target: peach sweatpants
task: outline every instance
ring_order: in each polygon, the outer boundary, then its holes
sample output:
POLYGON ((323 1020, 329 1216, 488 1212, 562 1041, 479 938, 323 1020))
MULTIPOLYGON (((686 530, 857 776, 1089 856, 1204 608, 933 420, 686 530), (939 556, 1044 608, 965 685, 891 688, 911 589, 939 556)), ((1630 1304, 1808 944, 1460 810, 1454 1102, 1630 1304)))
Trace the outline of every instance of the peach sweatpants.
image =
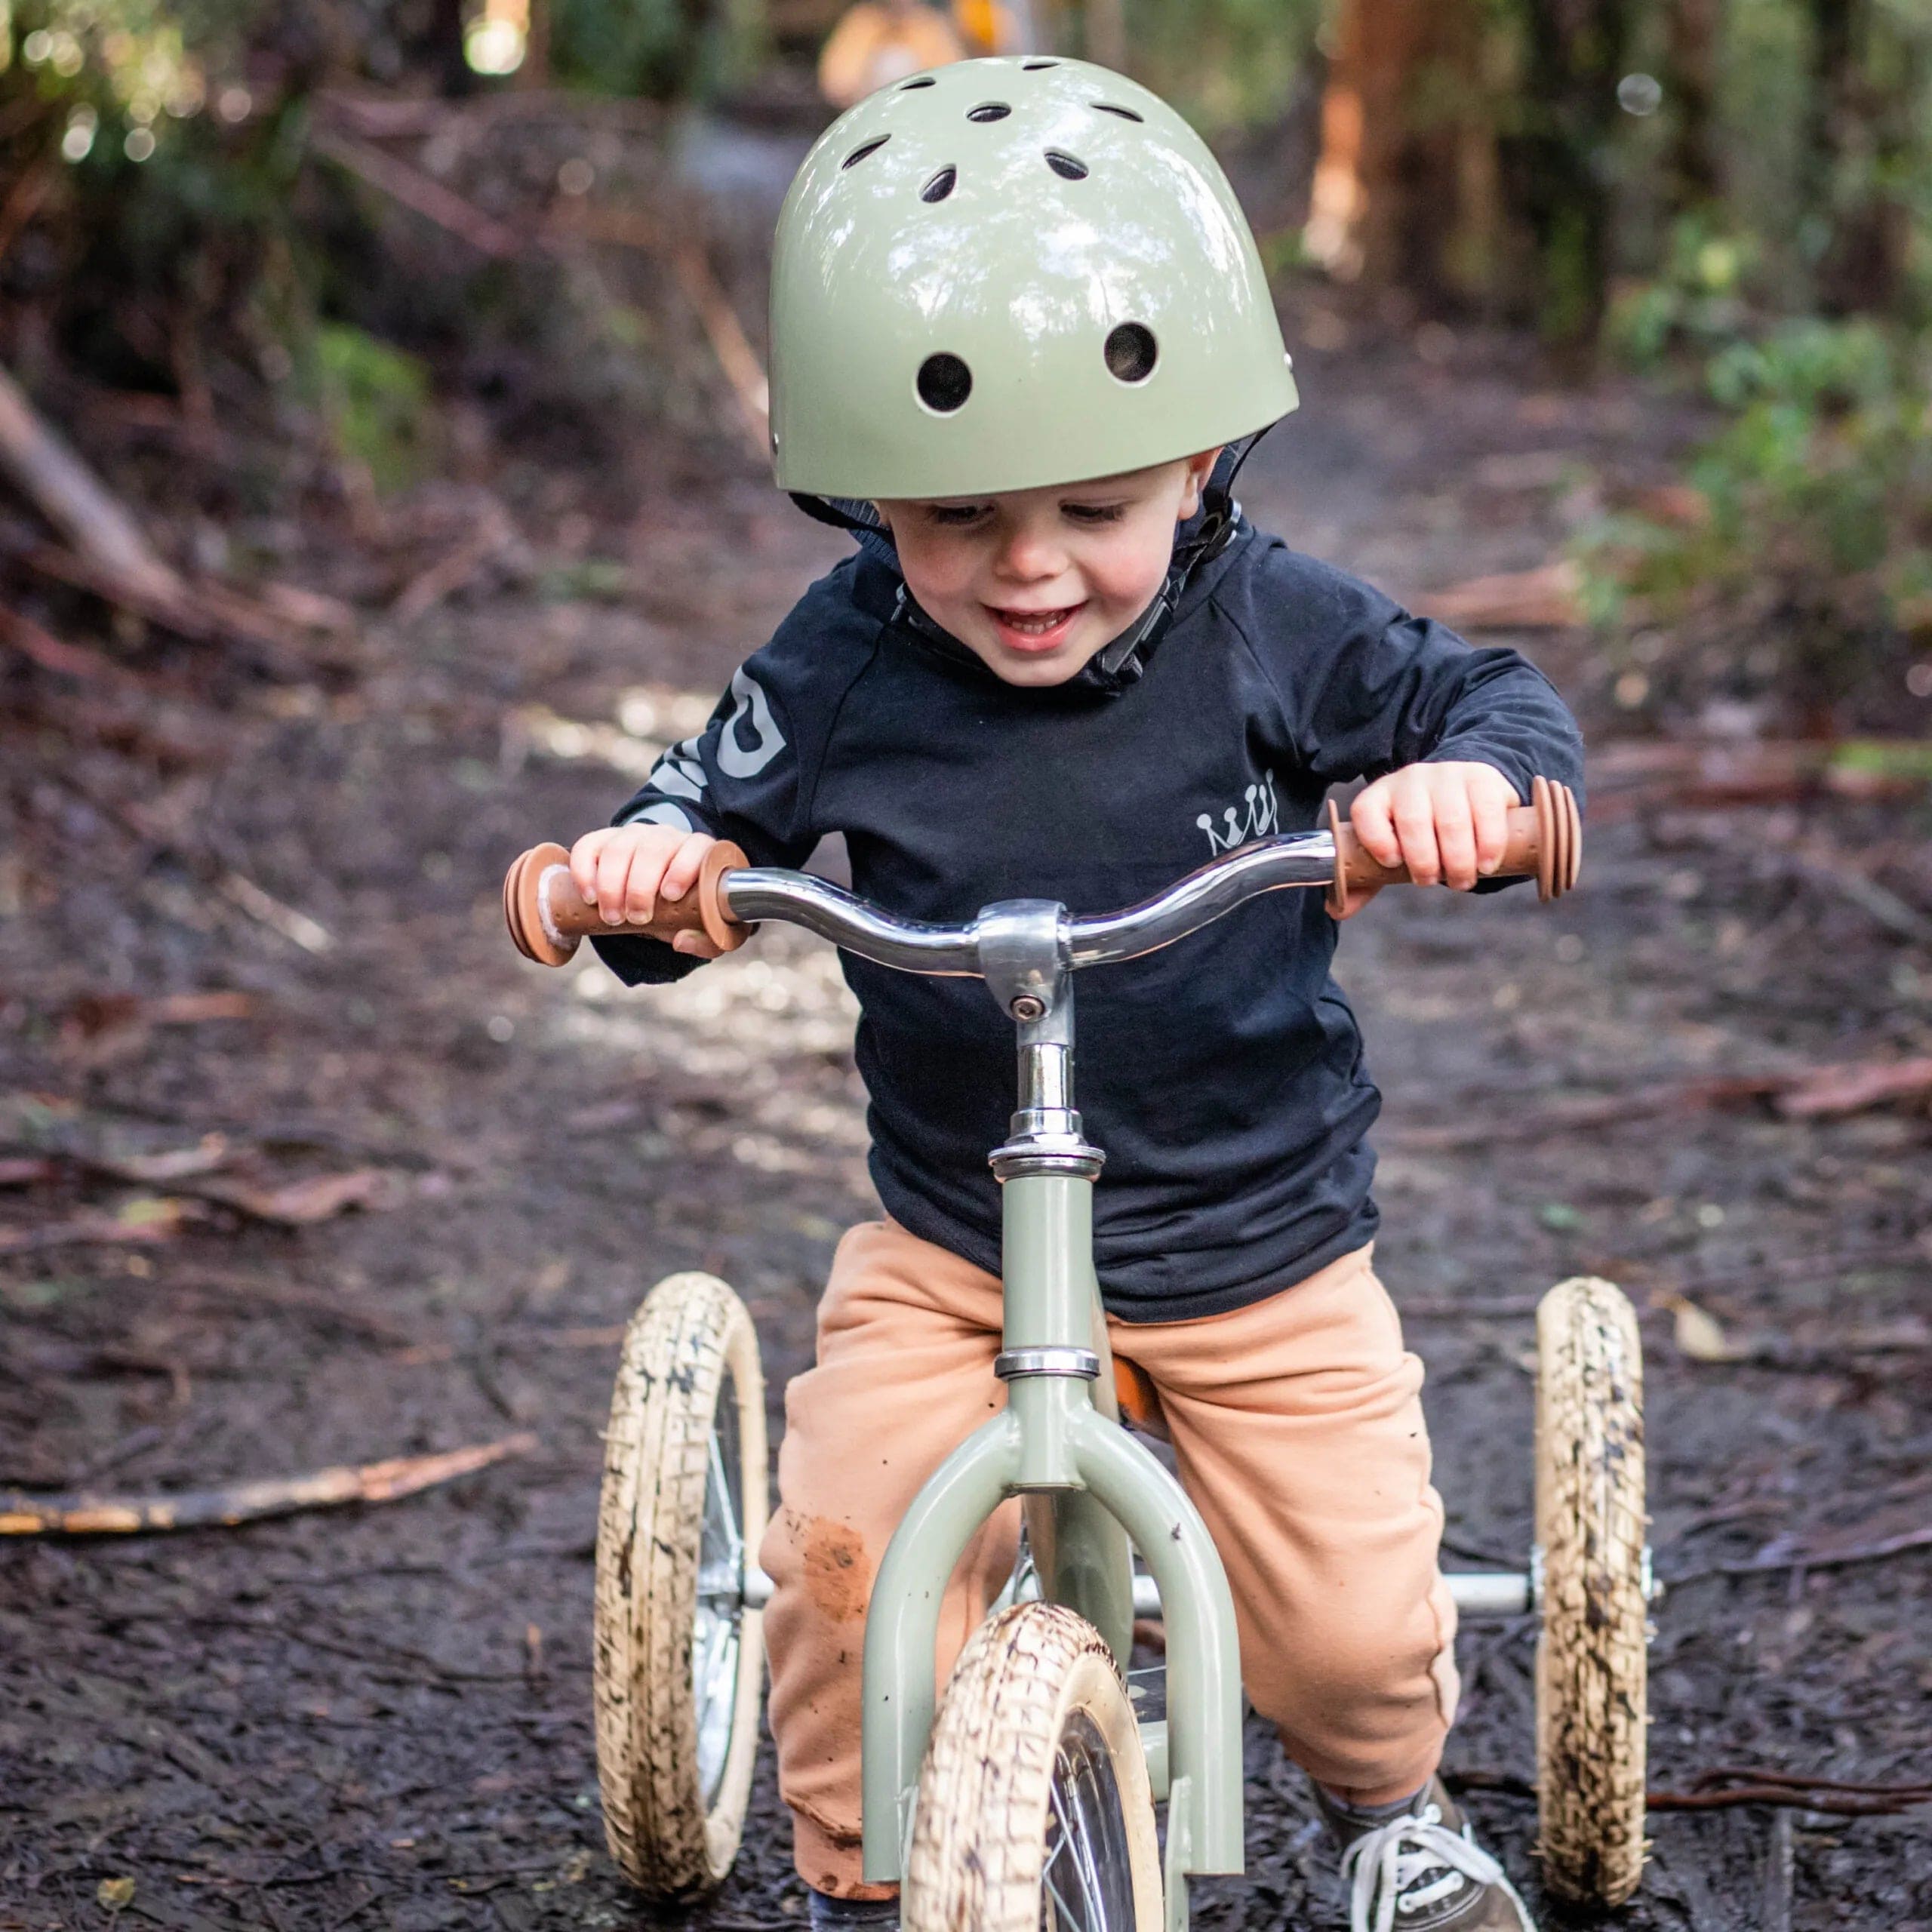
MULTIPOLYGON (((1403 1349, 1397 1315, 1364 1247, 1280 1293, 1225 1315, 1158 1324, 1108 1322, 1113 1349, 1146 1372, 1157 1389, 1184 1487, 1204 1517, 1228 1572, 1236 1610, 1245 1690, 1295 1761, 1325 1786, 1365 1804, 1407 1796, 1435 1770, 1455 1707, 1454 1608, 1437 1570, 1441 1518, 1420 1404, 1421 1363, 1403 1349)), ((817 1366, 791 1381, 778 1471, 780 1500, 759 1556, 776 1587, 766 1617, 781 1794, 794 1815, 795 1862, 809 1885, 839 1896, 877 1896, 860 1879, 860 1672, 864 1618, 872 1578, 890 1536, 918 1489, 949 1451, 1005 1400, 992 1366, 1001 1339, 1001 1287, 997 1278, 888 1220, 854 1226, 840 1242, 818 1317, 817 1366)), ((1013 1501, 990 1521, 963 1555, 943 1601, 937 1663, 940 1681, 1012 1567, 1020 1511, 1013 1501)))

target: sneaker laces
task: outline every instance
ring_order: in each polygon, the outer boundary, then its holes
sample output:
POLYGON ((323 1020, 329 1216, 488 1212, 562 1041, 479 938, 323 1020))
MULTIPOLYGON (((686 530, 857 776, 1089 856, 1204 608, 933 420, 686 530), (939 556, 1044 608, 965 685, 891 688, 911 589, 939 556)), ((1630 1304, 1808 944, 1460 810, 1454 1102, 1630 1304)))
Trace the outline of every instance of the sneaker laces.
POLYGON ((1460 1875, 1485 1887, 1506 1881, 1500 1864, 1466 1836, 1444 1825, 1440 1806, 1432 1803, 1367 1831, 1345 1848, 1342 1860, 1343 1876, 1350 1884, 1349 1920, 1351 1932, 1392 1932, 1397 1910, 1417 1911, 1460 1888, 1460 1875), (1430 1872, 1444 1873, 1432 1885, 1420 1883, 1430 1872))

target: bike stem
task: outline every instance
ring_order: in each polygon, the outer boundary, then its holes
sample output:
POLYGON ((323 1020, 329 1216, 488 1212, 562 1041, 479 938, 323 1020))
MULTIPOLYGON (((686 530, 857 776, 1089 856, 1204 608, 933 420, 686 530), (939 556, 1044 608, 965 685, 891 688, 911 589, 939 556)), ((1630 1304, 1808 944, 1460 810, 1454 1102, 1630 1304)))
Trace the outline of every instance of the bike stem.
POLYGON ((1158 1583, 1168 1624, 1168 1721, 1147 1743, 1169 1803, 1170 1925, 1185 1924, 1184 1872, 1239 1871, 1241 1865, 1241 1718, 1238 1646, 1226 1578, 1200 1517, 1168 1471, 1120 1430, 1105 1317, 1093 1263, 1093 1188, 1105 1156, 1085 1140, 1073 1096, 1074 1023, 1070 929, 1065 908, 1051 900, 1011 900, 985 909, 975 928, 980 968, 992 995, 1018 1027, 1018 1094, 1008 1140, 989 1157, 1003 1189, 1003 1334, 995 1371, 1008 1386, 1008 1404, 946 1460, 915 1500, 889 1545, 876 1580, 866 1636, 863 1749, 865 1875, 872 1882, 900 1878, 912 1785, 933 1717, 931 1663, 940 1596, 933 1580, 949 1576, 971 1536, 1004 1497, 1021 1495, 1044 1595, 1081 1613, 1103 1634, 1125 1672, 1133 1639, 1131 1549, 1140 1548, 1158 1583))

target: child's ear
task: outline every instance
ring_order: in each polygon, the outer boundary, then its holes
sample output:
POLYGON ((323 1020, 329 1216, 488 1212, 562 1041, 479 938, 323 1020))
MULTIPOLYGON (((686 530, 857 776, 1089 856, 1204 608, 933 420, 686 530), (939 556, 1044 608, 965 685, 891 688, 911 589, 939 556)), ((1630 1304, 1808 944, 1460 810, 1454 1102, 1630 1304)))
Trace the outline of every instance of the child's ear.
POLYGON ((1177 515, 1177 521, 1184 521, 1199 511, 1206 484, 1221 453, 1220 445, 1186 459, 1186 472, 1181 504, 1177 515))

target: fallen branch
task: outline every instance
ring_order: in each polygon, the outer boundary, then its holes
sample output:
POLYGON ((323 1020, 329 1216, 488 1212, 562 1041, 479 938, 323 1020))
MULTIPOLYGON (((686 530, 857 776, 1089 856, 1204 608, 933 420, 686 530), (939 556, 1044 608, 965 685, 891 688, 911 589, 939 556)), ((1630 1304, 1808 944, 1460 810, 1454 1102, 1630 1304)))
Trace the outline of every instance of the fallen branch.
POLYGON ((515 540, 516 531, 501 505, 492 502, 479 520, 476 528, 409 583, 390 605, 389 615, 398 623, 411 623, 463 587, 486 565, 515 540))
POLYGON ((1464 630, 1569 628, 1583 623, 1581 571, 1574 561, 1562 559, 1527 570, 1477 577, 1412 598, 1413 608, 1420 614, 1464 630))
POLYGON ((1891 1535, 1862 1541, 1827 1540, 1809 1546, 1790 1538, 1767 1546, 1752 1558, 1737 1562, 1718 1564, 1671 1581, 1681 1583, 1713 1575, 1745 1575, 1836 1568, 1883 1559, 1918 1549, 1932 1548, 1932 1526, 1921 1526, 1891 1535))
POLYGON ((182 588, 177 574, 156 554, 131 515, 58 434, 42 420, 11 375, 0 368, 0 467, 96 572, 123 583, 133 594, 162 602, 179 596, 182 588))
POLYGON ((1795 1120, 1835 1118, 1881 1105, 1932 1096, 1932 1057, 1854 1062, 1789 1071, 1664 1083, 1617 1094, 1580 1097, 1535 1109, 1519 1108, 1512 1096, 1497 1095, 1488 1111, 1481 1094, 1472 1095, 1458 1119, 1449 1122, 1403 1124, 1380 1131, 1378 1140, 1384 1147, 1417 1152, 1448 1152, 1504 1141, 1533 1141, 1556 1135, 1606 1128, 1667 1115, 1727 1110, 1768 1100, 1779 1113, 1795 1120))
POLYGON ((394 1501, 532 1451, 537 1438, 527 1432, 440 1454, 395 1458, 358 1466, 334 1466, 304 1475, 242 1483, 171 1496, 95 1496, 83 1493, 37 1497, 14 1491, 0 1492, 0 1535, 134 1534, 223 1527, 350 1503, 377 1504, 394 1501))
POLYGON ((1511 1097, 1498 1097, 1494 1112, 1484 1112, 1479 1095, 1456 1121, 1400 1125, 1379 1134, 1382 1146, 1417 1152, 1443 1152, 1507 1141, 1539 1140, 1551 1135, 1593 1130, 1663 1115, 1721 1109, 1768 1097, 1809 1076, 1804 1074, 1727 1077, 1660 1084, 1617 1094, 1584 1097, 1537 1109, 1518 1109, 1511 1097))
POLYGON ((384 195, 461 238, 478 251, 494 259, 512 260, 526 252, 524 238, 514 229, 462 198, 432 177, 351 134, 321 122, 313 127, 309 137, 320 152, 384 195))
POLYGON ((104 681, 125 675, 102 654, 68 643, 54 636, 20 612, 0 605, 0 641, 45 670, 88 681, 104 681))
MULTIPOLYGON (((1718 1809, 1755 1806, 1845 1816, 1893 1815, 1932 1801, 1932 1781, 1910 1781, 1888 1784, 1860 1784, 1746 1767, 1723 1767, 1699 1774, 1687 1790, 1652 1788, 1646 1792, 1646 1809, 1653 1811, 1718 1809)), ((1536 1781, 1510 1773, 1473 1768, 1444 1772, 1444 1783, 1454 1791, 1488 1791, 1534 1801, 1538 1794, 1536 1781)))

